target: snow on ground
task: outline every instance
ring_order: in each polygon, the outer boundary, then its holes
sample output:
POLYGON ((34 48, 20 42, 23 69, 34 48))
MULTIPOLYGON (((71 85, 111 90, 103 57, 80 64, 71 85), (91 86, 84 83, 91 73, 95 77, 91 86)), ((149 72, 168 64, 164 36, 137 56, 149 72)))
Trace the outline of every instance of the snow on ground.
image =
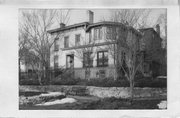
POLYGON ((158 109, 166 109, 167 107, 167 101, 163 100, 165 101, 162 101, 158 104, 156 105, 160 108, 158 109))
POLYGON ((47 102, 40 104, 36 104, 36 106, 45 106, 59 104, 72 103, 76 102, 77 101, 73 98, 63 98, 65 99, 58 100, 47 102))
POLYGON ((41 94, 39 95, 43 97, 50 96, 54 96, 65 95, 65 93, 59 92, 47 92, 49 93, 41 94))

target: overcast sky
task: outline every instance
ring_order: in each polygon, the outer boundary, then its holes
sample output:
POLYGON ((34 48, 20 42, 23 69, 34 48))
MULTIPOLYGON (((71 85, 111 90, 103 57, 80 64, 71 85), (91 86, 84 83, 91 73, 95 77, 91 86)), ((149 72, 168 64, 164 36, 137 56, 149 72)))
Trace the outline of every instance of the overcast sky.
MULTIPOLYGON (((70 15, 70 19, 68 25, 69 25, 73 24, 87 21, 87 12, 86 12, 87 10, 82 9, 80 10, 71 10, 70 15)), ((111 11, 110 9, 100 9, 102 10, 96 9, 95 9, 90 10, 94 12, 94 22, 98 22, 102 20, 103 20, 104 17, 107 20, 109 20, 111 11)), ((160 14, 164 14, 165 13, 165 9, 152 9, 152 11, 150 15, 149 14, 149 19, 151 19, 151 21, 154 20, 156 20, 160 14)))

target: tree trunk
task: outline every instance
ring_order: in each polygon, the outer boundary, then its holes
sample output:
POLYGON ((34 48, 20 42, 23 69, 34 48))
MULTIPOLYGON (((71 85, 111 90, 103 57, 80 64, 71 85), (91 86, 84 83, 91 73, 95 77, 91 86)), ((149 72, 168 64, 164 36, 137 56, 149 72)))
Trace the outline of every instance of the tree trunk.
POLYGON ((134 80, 133 79, 135 78, 131 77, 130 78, 130 99, 131 105, 134 97, 134 80))
POLYGON ((41 77, 42 73, 41 75, 41 70, 37 73, 38 77, 38 80, 40 85, 42 85, 42 75, 41 77))

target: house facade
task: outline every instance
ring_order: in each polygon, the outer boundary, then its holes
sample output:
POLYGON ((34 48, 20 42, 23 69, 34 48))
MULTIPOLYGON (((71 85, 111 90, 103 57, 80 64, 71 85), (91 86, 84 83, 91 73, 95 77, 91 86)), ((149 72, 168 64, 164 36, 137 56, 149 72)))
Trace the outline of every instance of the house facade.
MULTIPOLYGON (((115 71, 117 54, 118 56, 119 63, 123 63, 122 59, 126 57, 126 49, 122 46, 123 47, 118 46, 116 39, 127 40, 131 40, 135 41, 135 45, 137 45, 137 51, 143 51, 149 54, 147 50, 146 45, 148 47, 147 41, 150 41, 146 37, 146 33, 145 29, 137 30, 133 28, 117 22, 108 22, 106 21, 94 23, 93 20, 93 12, 88 11, 88 22, 85 22, 67 26, 65 24, 61 23, 59 28, 48 31, 54 39, 54 42, 51 49, 50 64, 51 68, 63 68, 67 70, 72 70, 73 75, 77 78, 83 79, 88 77, 89 78, 97 78, 114 77, 116 73, 115 71), (144 39, 143 41, 140 39, 144 39)), ((143 69, 146 69, 148 72, 152 68, 148 68, 145 66, 150 66, 148 61, 146 61, 147 63, 145 64, 143 69)), ((154 46, 155 42, 148 44, 154 46)), ((152 74, 151 73, 145 73, 148 74, 152 74)))
POLYGON ((141 44, 141 51, 143 51, 144 55, 143 67, 144 73, 147 76, 151 76, 166 75, 166 64, 164 64, 168 61, 166 61, 164 49, 162 47, 162 38, 160 36, 160 26, 158 25, 156 25, 156 28, 148 28, 140 29, 138 30, 142 33, 141 44))

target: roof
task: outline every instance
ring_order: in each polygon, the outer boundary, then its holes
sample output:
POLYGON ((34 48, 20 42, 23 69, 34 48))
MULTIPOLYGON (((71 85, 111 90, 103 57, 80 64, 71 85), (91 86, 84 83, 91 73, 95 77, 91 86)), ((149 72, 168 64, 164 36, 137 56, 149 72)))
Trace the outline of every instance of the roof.
POLYGON ((121 23, 117 22, 105 21, 101 21, 103 22, 99 22, 88 25, 87 29, 85 30, 88 31, 91 29, 91 28, 104 25, 110 25, 113 26, 111 25, 117 26, 121 26, 125 27, 125 25, 121 23))
POLYGON ((150 30, 154 30, 155 32, 154 28, 150 27, 151 28, 145 28, 137 29, 142 32, 145 31, 150 30))
POLYGON ((73 24, 73 25, 66 26, 62 28, 58 28, 46 31, 49 33, 54 33, 59 31, 63 31, 75 28, 79 27, 83 27, 88 25, 90 23, 86 22, 82 22, 82 23, 73 24))
POLYGON ((160 36, 154 28, 150 27, 151 28, 145 28, 137 29, 141 32, 148 31, 148 30, 153 32, 154 33, 162 40, 161 36, 160 36))
POLYGON ((108 25, 111 26, 121 26, 128 29, 133 31, 134 32, 139 35, 141 35, 141 33, 137 30, 130 26, 127 26, 121 23, 117 22, 106 21, 102 21, 102 22, 93 23, 91 24, 88 22, 84 22, 80 23, 67 26, 63 27, 64 28, 59 28, 47 31, 50 33, 55 33, 55 32, 67 30, 79 27, 83 27, 86 26, 86 31, 87 33, 90 29, 95 27, 108 25))

